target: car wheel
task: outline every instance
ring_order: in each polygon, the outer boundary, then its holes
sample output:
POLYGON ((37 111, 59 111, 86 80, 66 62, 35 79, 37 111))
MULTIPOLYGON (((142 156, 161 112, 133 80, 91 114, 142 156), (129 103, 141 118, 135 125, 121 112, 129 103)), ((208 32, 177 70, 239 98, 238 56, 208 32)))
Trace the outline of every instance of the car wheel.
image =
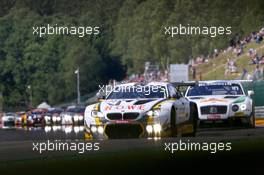
POLYGON ((41 125, 42 127, 46 126, 46 122, 45 119, 41 119, 41 125))
POLYGON ((191 103, 190 106, 190 124, 191 124, 193 128, 192 127, 192 132, 187 134, 182 135, 185 137, 195 137, 196 135, 197 129, 199 125, 198 123, 199 123, 198 117, 198 113, 196 105, 193 103, 191 103))
POLYGON ((170 123, 170 136, 173 137, 177 136, 177 132, 176 117, 176 112, 174 107, 173 106, 171 110, 170 123))
POLYGON ((251 128, 255 128, 255 115, 253 111, 248 119, 248 123, 247 121, 248 124, 248 127, 251 128))

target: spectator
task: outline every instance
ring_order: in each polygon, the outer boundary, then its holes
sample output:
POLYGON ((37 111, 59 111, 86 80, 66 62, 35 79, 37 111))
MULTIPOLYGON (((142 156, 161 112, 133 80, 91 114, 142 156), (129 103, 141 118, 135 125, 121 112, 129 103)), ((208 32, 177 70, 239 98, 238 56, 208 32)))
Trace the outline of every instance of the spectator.
POLYGON ((219 54, 218 49, 214 49, 214 53, 213 56, 215 59, 218 55, 219 54))
POLYGON ((259 64, 264 64, 264 55, 262 55, 259 60, 259 64))
POLYGON ((256 43, 259 44, 263 39, 261 35, 259 34, 257 34, 256 39, 256 43))
POLYGON ((194 65, 192 68, 192 79, 195 80, 196 78, 196 67, 194 65))
POLYGON ((257 65, 255 70, 253 74, 253 81, 259 80, 261 77, 261 71, 259 65, 257 65))
POLYGON ((251 57, 251 64, 259 64, 259 60, 257 55, 254 55, 254 57, 251 57))
POLYGON ((225 68, 225 75, 228 75, 229 74, 230 60, 228 57, 227 62, 225 68))
POLYGON ((243 80, 246 76, 248 73, 248 71, 244 68, 243 67, 242 77, 241 75, 241 80, 243 80))
POLYGON ((230 65, 229 69, 231 73, 237 73, 237 67, 235 61, 232 59, 231 58, 229 65, 230 65))

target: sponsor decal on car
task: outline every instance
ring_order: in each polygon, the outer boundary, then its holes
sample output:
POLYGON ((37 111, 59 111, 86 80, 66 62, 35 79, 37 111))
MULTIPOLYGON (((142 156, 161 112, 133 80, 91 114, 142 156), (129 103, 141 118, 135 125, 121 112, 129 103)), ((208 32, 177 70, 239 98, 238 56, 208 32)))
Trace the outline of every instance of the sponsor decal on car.
POLYGON ((213 103, 222 102, 228 102, 228 100, 223 99, 221 99, 217 98, 219 99, 215 98, 208 98, 210 99, 205 99, 200 101, 200 103, 204 103, 209 102, 213 103))
POLYGON ((144 105, 122 105, 112 106, 108 105, 104 107, 105 112, 106 111, 115 110, 128 110, 126 111, 135 110, 145 110, 145 109, 144 105))
POLYGON ((212 120, 216 120, 221 119, 221 115, 217 115, 215 114, 213 115, 209 115, 208 114, 207 119, 212 120))

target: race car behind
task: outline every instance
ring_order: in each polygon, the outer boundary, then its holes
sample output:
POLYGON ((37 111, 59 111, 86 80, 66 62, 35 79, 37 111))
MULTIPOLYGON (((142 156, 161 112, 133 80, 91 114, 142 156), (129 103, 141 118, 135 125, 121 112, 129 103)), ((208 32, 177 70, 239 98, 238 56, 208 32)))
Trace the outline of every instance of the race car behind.
POLYGON ((255 127, 255 120, 254 105, 253 101, 251 97, 254 93, 253 91, 248 91, 246 94, 240 81, 220 80, 216 81, 202 81, 198 83, 198 85, 188 88, 185 95, 190 101, 194 102, 197 106, 199 119, 201 122, 224 121, 242 121, 242 123, 246 123, 248 127, 255 127))
POLYGON ((15 126, 15 122, 16 118, 17 115, 14 113, 4 113, 4 115, 3 115, 1 120, 2 122, 2 128, 11 128, 15 126))

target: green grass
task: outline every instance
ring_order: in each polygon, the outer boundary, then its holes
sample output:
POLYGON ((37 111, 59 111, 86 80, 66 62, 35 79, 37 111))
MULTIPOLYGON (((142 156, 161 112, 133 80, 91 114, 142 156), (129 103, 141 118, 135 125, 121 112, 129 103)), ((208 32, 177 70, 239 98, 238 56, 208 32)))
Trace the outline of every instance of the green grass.
MULTIPOLYGON (((223 80, 228 80, 233 79, 240 78, 244 67, 245 68, 246 68, 251 75, 254 71, 256 65, 251 65, 249 64, 250 60, 249 56, 247 54, 249 49, 252 48, 256 49, 259 55, 262 55, 264 52, 264 41, 260 44, 256 44, 255 42, 250 42, 244 49, 244 53, 240 56, 239 57, 235 56, 232 52, 221 53, 217 58, 211 59, 210 59, 208 63, 206 63, 202 64, 197 67, 197 76, 200 72, 202 75, 202 79, 205 80, 214 80, 218 79, 223 80), (239 73, 235 74, 232 74, 225 76, 225 69, 226 63, 228 58, 236 60, 236 65, 237 63, 239 73)), ((262 64, 260 67, 263 68, 262 64)))

